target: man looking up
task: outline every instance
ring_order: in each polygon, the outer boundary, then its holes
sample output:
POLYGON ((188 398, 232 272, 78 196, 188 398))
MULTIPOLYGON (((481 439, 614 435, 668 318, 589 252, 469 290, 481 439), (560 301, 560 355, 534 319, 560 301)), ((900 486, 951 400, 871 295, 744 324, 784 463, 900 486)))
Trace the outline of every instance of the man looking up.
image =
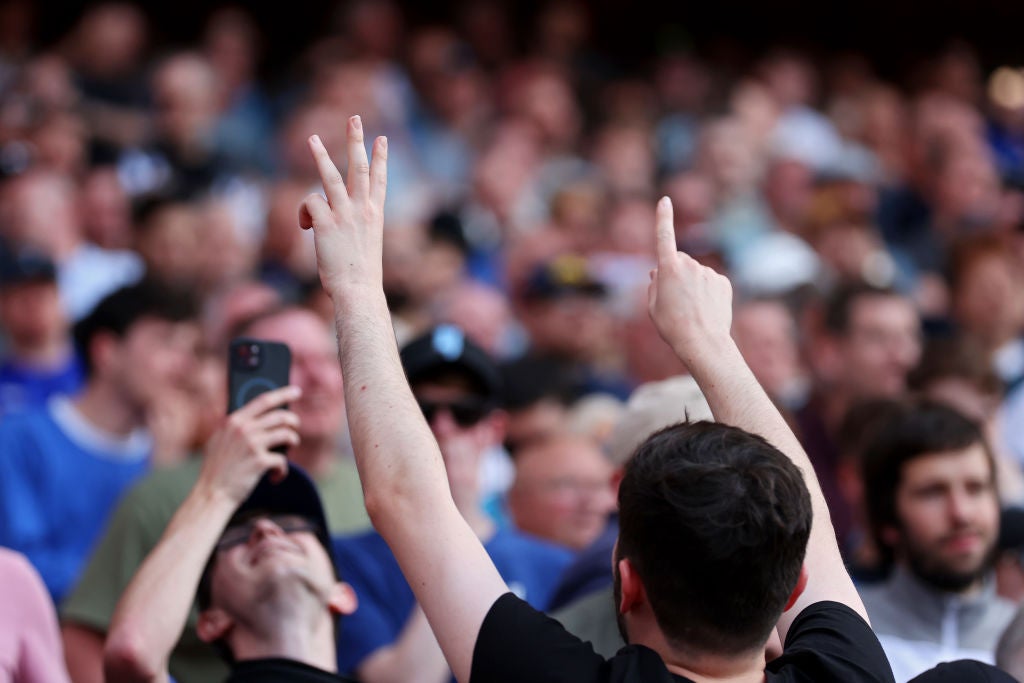
POLYGON ((977 424, 940 403, 920 402, 894 408, 893 414, 884 419, 865 451, 863 466, 866 502, 876 543, 893 563, 892 573, 884 583, 862 589, 863 599, 898 681, 905 681, 941 662, 970 657, 992 664, 998 639, 1015 614, 1013 604, 996 596, 993 568, 999 525, 999 507, 992 455, 977 424))
MULTIPOLYGON (((234 333, 289 345, 292 357, 290 382, 302 390, 302 397, 291 404, 291 409, 299 418, 300 443, 288 450, 289 461, 298 464, 315 480, 326 510, 329 530, 333 533, 352 533, 369 527, 354 463, 342 453, 345 431, 343 383, 337 360, 336 344, 326 324, 312 312, 299 306, 269 309, 248 319, 234 333)), ((144 558, 157 543, 174 512, 181 505, 198 478, 203 459, 195 457, 177 467, 152 473, 126 494, 114 514, 106 532, 94 550, 80 581, 62 607, 62 636, 74 683, 102 683, 102 643, 111 623, 116 603, 144 558)), ((169 659, 170 672, 179 683, 201 683, 222 678, 227 670, 215 651, 197 637, 194 628, 198 614, 192 613, 188 628, 169 659)))
POLYGON ((316 135, 309 141, 327 196, 310 195, 300 209, 300 226, 314 228, 319 274, 335 308, 351 435, 371 520, 392 549, 456 677, 461 681, 717 681, 804 680, 892 681, 891 672, 840 557, 825 501, 806 454, 755 379, 729 336, 731 289, 727 280, 676 251, 670 202, 662 199, 657 212, 658 270, 651 275, 650 311, 659 332, 691 370, 720 423, 670 426, 644 441, 626 469, 619 491, 621 532, 615 555, 618 608, 629 647, 608 661, 512 594, 452 500, 442 457, 402 373, 382 284, 381 266, 387 144, 383 137, 374 141, 372 165, 368 162, 359 116, 348 122, 348 177, 346 182, 316 135), (764 646, 775 628, 786 648, 766 668, 764 646))
POLYGON ((167 667, 170 654, 184 627, 195 597, 201 609, 197 630, 201 639, 218 644, 233 669, 228 681, 342 681, 335 672, 335 616, 350 613, 356 606, 354 592, 338 580, 331 556, 324 512, 313 482, 297 467, 289 467, 284 456, 270 449, 299 444, 297 415, 281 406, 302 396, 297 387, 289 386, 261 395, 228 417, 220 430, 208 441, 200 478, 171 521, 159 543, 147 557, 119 601, 105 649, 106 680, 134 683, 169 681, 167 667))

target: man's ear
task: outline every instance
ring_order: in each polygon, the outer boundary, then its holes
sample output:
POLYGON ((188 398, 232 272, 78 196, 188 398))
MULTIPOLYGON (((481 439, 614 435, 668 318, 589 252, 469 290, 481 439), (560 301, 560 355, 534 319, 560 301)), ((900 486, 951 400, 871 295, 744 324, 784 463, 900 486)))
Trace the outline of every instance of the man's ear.
POLYGON ((787 611, 792 608, 804 591, 808 581, 808 574, 806 565, 802 565, 796 586, 794 588, 784 608, 783 612, 787 611))
POLYGON ((354 613, 358 606, 358 599, 353 589, 349 584, 342 582, 336 582, 331 590, 328 601, 328 606, 332 614, 347 615, 354 613))
POLYGON ((638 574, 628 558, 623 558, 618 561, 618 567, 620 583, 620 603, 618 607, 620 614, 626 614, 647 601, 645 590, 638 574))
POLYGON ((196 628, 197 632, 200 639, 205 642, 210 643, 217 641, 227 635, 234 626, 234 622, 228 614, 219 608, 211 607, 200 612, 196 628))

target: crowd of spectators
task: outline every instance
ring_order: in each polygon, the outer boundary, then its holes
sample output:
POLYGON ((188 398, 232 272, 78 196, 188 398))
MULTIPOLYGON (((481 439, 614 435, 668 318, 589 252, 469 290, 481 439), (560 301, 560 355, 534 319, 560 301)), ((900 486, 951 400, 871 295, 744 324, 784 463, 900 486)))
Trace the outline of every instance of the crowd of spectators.
MULTIPOLYGON (((483 392, 448 374, 412 385, 443 452, 459 510, 482 539, 536 535, 537 556, 564 576, 546 583, 534 607, 560 609, 612 586, 607 563, 616 534, 615 493, 622 466, 644 435, 673 421, 656 413, 658 402, 675 401, 695 420, 710 416, 694 387, 658 384, 685 381, 686 368, 658 336, 646 309, 649 273, 655 266, 655 199, 672 198, 678 248, 730 278, 736 295, 732 335, 758 380, 794 428, 821 481, 842 551, 859 585, 916 576, 946 597, 991 592, 982 635, 935 607, 937 657, 963 655, 993 661, 996 642, 1024 595, 1024 523, 1011 507, 1024 503, 1024 73, 1007 68, 987 74, 969 45, 955 44, 924 62, 911 83, 877 78, 866 55, 819 58, 781 45, 741 66, 719 63, 679 44, 641 65, 615 64, 590 44, 591 8, 583 2, 556 0, 541 6, 527 36, 518 36, 502 2, 465 3, 453 22, 409 26, 391 0, 354 0, 340 6, 330 27, 267 80, 261 53, 268 39, 242 5, 211 11, 193 44, 156 46, 142 8, 118 1, 91 5, 63 38, 43 50, 16 31, 0 31, 0 543, 27 557, 61 616, 64 656, 52 631, 45 635, 76 683, 102 681, 102 643, 120 594, 199 474, 199 455, 224 416, 227 341, 239 333, 290 343, 302 443, 290 453, 319 487, 331 532, 344 535, 342 569, 380 580, 381 568, 358 555, 388 551, 369 531, 345 427, 344 400, 331 335, 334 309, 318 278, 312 232, 298 229, 298 204, 322 185, 305 141, 315 132, 335 158, 344 159, 346 121, 358 113, 369 136, 387 135, 389 163, 383 282, 399 344, 458 345, 462 365, 487 376, 483 392), (983 443, 997 489, 970 492, 979 510, 953 514, 917 546, 895 497, 905 472, 871 482, 879 451, 894 447, 913 467, 919 455, 972 449, 983 443), (919 569, 951 553, 968 555, 953 582, 919 569), (945 425, 963 417, 965 427, 946 441, 926 417, 945 425)), ((399 635, 429 635, 421 613, 403 601, 385 634, 356 653, 340 649, 345 668, 365 680, 410 680, 389 656, 399 635)), ((187 636, 171 661, 171 675, 186 683, 222 673, 207 645, 187 636)), ((0 630, 0 667, 39 676, 37 664, 18 665, 5 624, 0 630)), ((2 23, 20 26, 34 6, 11 2, 0 9, 2 23)), ((40 582, 19 557, 3 559, 35 592, 40 582)), ((932 665, 912 658, 903 680, 932 665)), ((32 622, 53 631, 51 612, 32 622)))

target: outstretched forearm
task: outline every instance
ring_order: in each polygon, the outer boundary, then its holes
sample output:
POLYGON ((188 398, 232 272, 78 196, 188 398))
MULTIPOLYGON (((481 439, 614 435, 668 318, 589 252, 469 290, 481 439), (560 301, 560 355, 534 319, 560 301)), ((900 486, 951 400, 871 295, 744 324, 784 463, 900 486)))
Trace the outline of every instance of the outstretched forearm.
POLYGON ((212 492, 194 489, 174 516, 158 544, 142 564, 120 599, 112 621, 104 652, 104 668, 108 682, 167 681, 167 664, 171 653, 185 627, 202 572, 212 548, 233 511, 236 504, 230 499, 212 492))
POLYGON ((439 506, 454 508, 440 451, 414 399, 402 369, 390 317, 382 288, 342 291, 334 296, 341 363, 345 379, 346 407, 350 433, 367 509, 376 529, 391 543, 390 535, 401 533, 411 515, 421 516, 443 512, 439 506))
POLYGON ((374 142, 372 163, 367 159, 361 121, 355 116, 348 123, 348 177, 345 181, 317 136, 309 140, 326 195, 310 195, 300 207, 300 226, 313 229, 320 279, 334 303, 349 426, 368 513, 395 556, 427 619, 455 676, 462 682, 468 681, 475 641, 486 612, 507 588, 481 544, 453 502, 439 448, 411 392, 402 369, 382 285, 383 210, 386 185, 386 139, 379 138, 374 142))

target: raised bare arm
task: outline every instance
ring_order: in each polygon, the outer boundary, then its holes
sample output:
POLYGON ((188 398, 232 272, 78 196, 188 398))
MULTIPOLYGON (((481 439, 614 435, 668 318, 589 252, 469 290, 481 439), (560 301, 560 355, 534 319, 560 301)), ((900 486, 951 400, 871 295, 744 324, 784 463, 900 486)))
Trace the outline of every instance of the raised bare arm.
POLYGON ((461 682, 468 683, 476 637, 488 609, 507 589, 482 545, 458 511, 452 499, 439 448, 412 395, 401 366, 382 283, 383 209, 386 191, 387 139, 375 139, 371 164, 367 158, 361 121, 355 116, 348 123, 348 174, 344 180, 317 135, 308 141, 323 183, 325 196, 309 195, 300 207, 300 226, 313 229, 320 278, 334 305, 350 432, 367 508, 374 525, 388 543, 429 622, 451 668, 461 682))
POLYGON ((649 292, 649 312, 660 334, 690 371, 700 386, 717 421, 761 435, 791 459, 801 469, 812 499, 814 518, 805 561, 808 577, 806 589, 793 607, 781 617, 778 628, 783 644, 790 625, 804 607, 818 601, 831 600, 847 604, 867 619, 866 612, 842 561, 825 499, 811 463, 798 440, 751 372, 730 335, 732 311, 732 289, 727 278, 700 264, 687 255, 677 251, 671 201, 664 197, 657 205, 657 269, 653 272, 649 292))

